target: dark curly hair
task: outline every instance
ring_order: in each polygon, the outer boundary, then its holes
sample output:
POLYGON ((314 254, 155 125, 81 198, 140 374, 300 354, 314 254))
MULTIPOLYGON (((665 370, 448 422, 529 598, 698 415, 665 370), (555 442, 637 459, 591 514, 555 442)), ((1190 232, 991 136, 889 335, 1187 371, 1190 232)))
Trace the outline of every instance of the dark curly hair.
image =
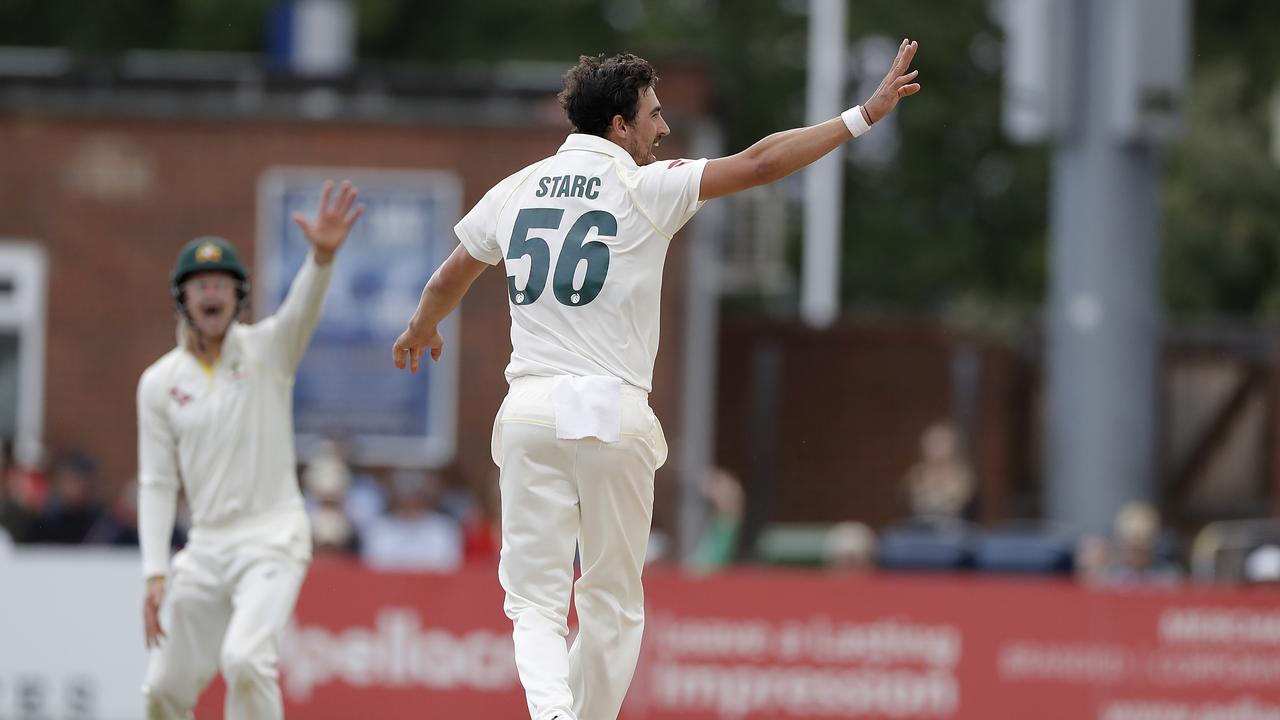
POLYGON ((558 99, 575 131, 604 137, 614 115, 621 115, 626 122, 633 122, 637 113, 640 94, 647 88, 653 88, 659 79, 652 65, 644 59, 629 53, 623 53, 607 58, 603 55, 580 56, 578 63, 564 75, 565 86, 558 99))

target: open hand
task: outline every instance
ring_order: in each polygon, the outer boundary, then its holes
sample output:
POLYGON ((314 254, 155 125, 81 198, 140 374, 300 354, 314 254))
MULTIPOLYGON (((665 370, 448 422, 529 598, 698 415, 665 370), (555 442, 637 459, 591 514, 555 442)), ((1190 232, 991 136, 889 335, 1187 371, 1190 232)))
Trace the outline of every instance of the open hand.
POLYGON ((907 72, 918 48, 917 42, 904 39, 901 44, 891 67, 879 86, 862 106, 868 122, 873 124, 893 110, 900 99, 914 94, 921 89, 921 84, 912 81, 918 76, 918 69, 907 72))
POLYGON ((309 221, 300 213, 294 212, 291 216, 313 247, 316 260, 319 264, 327 264, 332 258, 337 249, 344 243, 353 225, 364 211, 365 206, 361 204, 352 209, 358 195, 358 188, 354 187, 349 180, 343 180, 336 199, 330 202, 334 185, 332 181, 326 181, 322 190, 320 206, 315 217, 309 221))

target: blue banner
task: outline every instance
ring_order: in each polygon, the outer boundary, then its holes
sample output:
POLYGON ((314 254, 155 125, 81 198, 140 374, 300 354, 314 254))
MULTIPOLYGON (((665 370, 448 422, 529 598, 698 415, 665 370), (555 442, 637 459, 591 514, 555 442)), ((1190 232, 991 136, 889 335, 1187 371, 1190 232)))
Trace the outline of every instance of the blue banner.
MULTIPOLYGON (((334 437, 350 440, 358 463, 398 465, 441 465, 453 458, 456 421, 456 353, 446 353, 441 363, 426 363, 416 375, 393 368, 390 348, 415 308, 426 280, 457 244, 451 231, 460 211, 459 185, 450 173, 327 169, 273 169, 264 174, 259 186, 259 232, 255 286, 255 318, 266 317, 280 305, 310 246, 290 216, 295 212, 314 218, 324 180, 352 179, 366 210, 338 255, 322 318, 297 374, 294 396, 295 429, 303 457, 315 440, 334 437)), ((456 320, 441 329, 450 343, 456 335, 456 320)))

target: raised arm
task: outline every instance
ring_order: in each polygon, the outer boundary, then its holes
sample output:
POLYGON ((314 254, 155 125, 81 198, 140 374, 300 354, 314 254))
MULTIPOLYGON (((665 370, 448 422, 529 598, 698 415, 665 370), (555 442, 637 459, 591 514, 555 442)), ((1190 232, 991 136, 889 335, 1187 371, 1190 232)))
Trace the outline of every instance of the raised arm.
POLYGON ((418 307, 409 321, 408 326, 393 345, 393 361, 397 369, 404 369, 407 364, 412 372, 418 371, 424 350, 429 347, 432 360, 439 360, 445 343, 438 330, 439 323, 453 311, 477 278, 490 265, 474 258, 464 246, 459 244, 444 263, 432 275, 423 290, 418 307))
POLYGON ((882 82, 864 105, 851 109, 838 117, 816 125, 775 133, 764 138, 740 153, 708 162, 702 174, 699 200, 710 200, 778 180, 814 162, 890 113, 900 99, 919 92, 920 84, 913 82, 919 71, 908 71, 918 47, 917 42, 904 39, 894 61, 882 82))

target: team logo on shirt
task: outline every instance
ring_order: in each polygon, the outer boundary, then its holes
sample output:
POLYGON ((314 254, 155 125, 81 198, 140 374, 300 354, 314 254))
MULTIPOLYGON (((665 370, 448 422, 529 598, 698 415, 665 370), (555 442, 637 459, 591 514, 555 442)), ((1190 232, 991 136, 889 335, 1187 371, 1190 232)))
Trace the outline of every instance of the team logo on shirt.
POLYGON ((179 407, 183 407, 193 399, 191 395, 181 391, 176 385, 170 389, 169 396, 179 407))
POLYGON ((683 159, 673 160, 668 164, 667 169, 674 169, 688 163, 688 161, 683 159))

